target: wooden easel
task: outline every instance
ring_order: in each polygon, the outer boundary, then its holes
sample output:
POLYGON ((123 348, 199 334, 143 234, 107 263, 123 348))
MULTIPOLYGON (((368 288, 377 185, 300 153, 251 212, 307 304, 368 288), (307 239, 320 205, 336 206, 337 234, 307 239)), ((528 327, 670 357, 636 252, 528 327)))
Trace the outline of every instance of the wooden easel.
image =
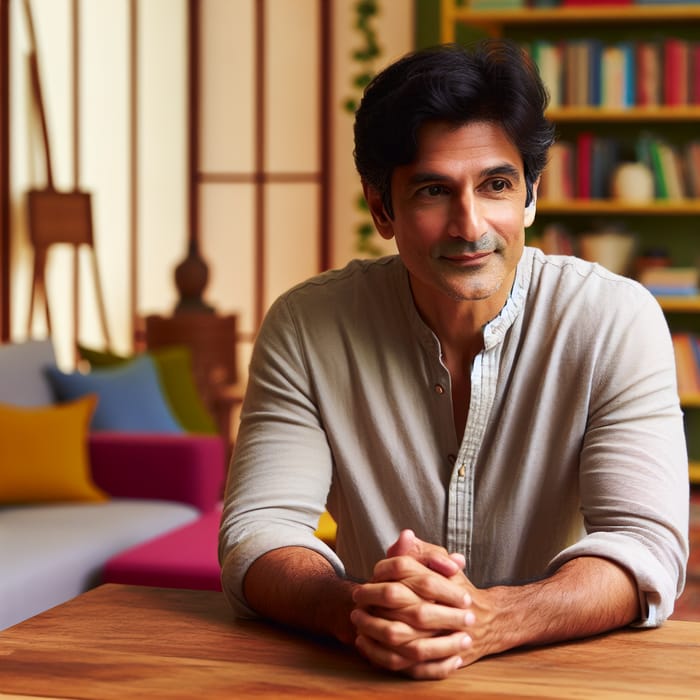
POLYGON ((45 280, 46 266, 49 248, 55 244, 62 243, 74 246, 73 294, 74 339, 73 345, 77 348, 79 319, 79 270, 78 249, 84 244, 89 250, 100 321, 107 348, 111 346, 94 245, 90 194, 76 189, 69 192, 59 192, 54 186, 46 116, 43 102, 38 63, 36 38, 29 0, 24 0, 30 43, 29 67, 34 98, 40 118, 46 163, 47 185, 45 189, 33 189, 28 192, 28 220, 30 240, 34 250, 34 259, 27 332, 31 335, 34 306, 39 294, 43 299, 47 329, 51 334, 51 320, 45 280))

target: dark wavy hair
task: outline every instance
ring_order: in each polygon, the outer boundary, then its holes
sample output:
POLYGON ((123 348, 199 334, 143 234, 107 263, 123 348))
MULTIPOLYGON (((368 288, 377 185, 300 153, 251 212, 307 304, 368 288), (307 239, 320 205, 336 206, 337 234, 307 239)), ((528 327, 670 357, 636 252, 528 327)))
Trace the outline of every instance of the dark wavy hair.
POLYGON ((548 150, 554 140, 554 125, 543 116, 548 103, 548 95, 533 61, 518 45, 510 41, 492 39, 466 47, 450 44, 433 47, 408 54, 379 73, 366 88, 355 118, 354 130, 355 146, 354 155, 356 167, 362 179, 381 193, 388 215, 393 216, 391 201, 391 177, 395 167, 415 161, 419 129, 425 122, 442 121, 459 126, 476 121, 497 123, 520 152, 523 161, 527 192, 526 206, 532 200, 532 186, 546 164, 548 150))

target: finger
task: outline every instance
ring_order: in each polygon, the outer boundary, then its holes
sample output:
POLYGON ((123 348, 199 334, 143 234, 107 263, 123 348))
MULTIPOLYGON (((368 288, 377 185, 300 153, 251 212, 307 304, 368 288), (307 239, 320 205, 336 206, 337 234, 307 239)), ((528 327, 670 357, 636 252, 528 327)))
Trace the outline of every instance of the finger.
MULTIPOLYGON (((361 610, 368 614, 371 620, 381 620, 382 623, 376 622, 385 630, 385 621, 403 623, 412 629, 426 631, 432 634, 437 632, 466 630, 474 625, 476 619, 473 611, 433 604, 423 601, 415 604, 403 607, 393 608, 386 608, 374 605, 365 607, 359 606, 356 610, 361 610)), ((399 643, 394 639, 386 639, 387 643, 399 643)), ((376 638, 380 638, 376 634, 372 634, 376 638)))
POLYGON ((416 680, 439 680, 444 679, 460 668, 465 665, 463 660, 459 655, 436 661, 416 664, 401 671, 406 675, 416 680))
POLYGON ((466 563, 463 556, 459 554, 448 554, 447 550, 442 547, 424 541, 418 538, 413 530, 402 530, 397 540, 387 551, 387 558, 407 556, 415 559, 427 567, 447 577, 453 576, 465 567, 466 563))
POLYGON ((365 608, 377 606, 384 608, 400 608, 419 603, 422 599, 410 587, 399 581, 391 581, 380 583, 368 583, 357 586, 353 592, 353 600, 357 605, 365 608))
POLYGON ((460 571, 464 571, 466 567, 466 559, 463 554, 459 553, 451 553, 449 556, 452 561, 456 564, 460 571))
POLYGON ((393 671, 402 671, 415 678, 442 678, 458 668, 463 664, 460 652, 468 648, 472 642, 461 633, 446 636, 421 639, 402 646, 395 647, 387 646, 368 636, 358 635, 356 642, 357 649, 374 665, 393 671))
POLYGON ((387 557, 392 557, 412 554, 411 553, 415 545, 417 539, 414 532, 408 528, 400 532, 399 537, 395 543, 388 548, 387 553, 387 557))
POLYGON ((421 638, 429 637, 435 634, 434 630, 423 630, 414 628, 403 622, 381 617, 364 610, 357 608, 351 612, 351 620, 355 626, 359 635, 370 637, 387 647, 398 647, 421 638))
MULTIPOLYGON (((375 567, 373 578, 369 584, 399 582, 410 589, 418 596, 424 599, 455 607, 468 607, 471 603, 471 598, 466 589, 467 578, 463 577, 452 579, 430 570, 409 557, 400 557, 381 561, 375 567)), ((396 591, 386 591, 388 596, 396 591)))

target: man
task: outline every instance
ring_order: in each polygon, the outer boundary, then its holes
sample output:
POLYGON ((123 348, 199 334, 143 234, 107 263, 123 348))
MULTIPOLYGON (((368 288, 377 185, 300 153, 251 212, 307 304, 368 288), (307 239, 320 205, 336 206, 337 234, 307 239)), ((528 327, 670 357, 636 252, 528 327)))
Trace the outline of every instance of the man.
POLYGON ((353 643, 373 664, 418 678, 440 678, 484 656, 518 646, 576 638, 629 624, 656 626, 668 616, 683 586, 687 557, 688 475, 670 336, 657 302, 639 284, 572 257, 548 257, 524 245, 524 229, 534 220, 538 181, 554 131, 544 116, 547 97, 532 62, 510 43, 488 42, 471 51, 449 46, 408 55, 380 74, 367 89, 355 119, 356 162, 378 234, 396 240, 399 256, 353 263, 300 284, 274 303, 257 338, 219 538, 223 588, 239 615, 258 615, 353 643), (312 535, 325 505, 339 524, 335 552, 312 535))

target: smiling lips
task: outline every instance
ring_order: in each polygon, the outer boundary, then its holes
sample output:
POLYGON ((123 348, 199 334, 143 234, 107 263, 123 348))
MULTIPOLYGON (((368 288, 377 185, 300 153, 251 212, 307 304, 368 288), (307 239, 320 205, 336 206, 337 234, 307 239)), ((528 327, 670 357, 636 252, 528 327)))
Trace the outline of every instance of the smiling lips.
POLYGON ((493 252, 491 251, 483 251, 483 252, 464 254, 443 256, 444 259, 450 262, 465 265, 477 264, 481 262, 493 252))

